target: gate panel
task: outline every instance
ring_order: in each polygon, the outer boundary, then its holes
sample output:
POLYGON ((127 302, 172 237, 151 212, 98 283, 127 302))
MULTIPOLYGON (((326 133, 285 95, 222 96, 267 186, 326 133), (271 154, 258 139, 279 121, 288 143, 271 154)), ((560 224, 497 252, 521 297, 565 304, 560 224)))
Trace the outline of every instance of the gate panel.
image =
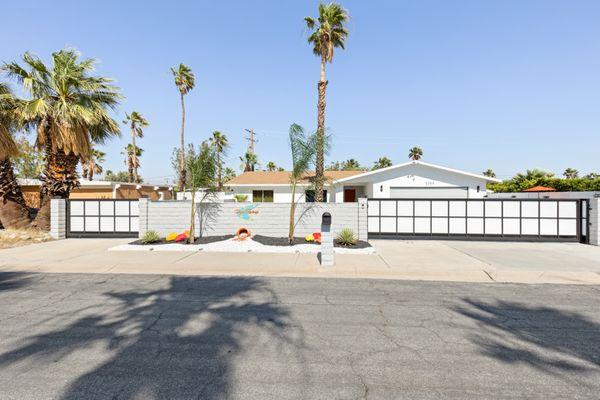
POLYGON ((93 199, 69 199, 67 202, 67 237, 78 238, 88 237, 103 238, 120 238, 137 237, 139 229, 139 200, 93 199))
POLYGON ((368 199, 368 231, 371 238, 377 237, 407 239, 421 238, 450 239, 504 240, 541 241, 585 241, 587 236, 587 201, 575 199, 419 199, 368 199))

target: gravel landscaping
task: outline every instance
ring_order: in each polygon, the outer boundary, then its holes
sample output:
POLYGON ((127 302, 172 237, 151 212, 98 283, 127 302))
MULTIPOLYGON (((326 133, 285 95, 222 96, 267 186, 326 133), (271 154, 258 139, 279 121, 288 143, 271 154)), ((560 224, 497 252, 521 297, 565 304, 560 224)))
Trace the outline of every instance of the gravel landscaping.
MULTIPOLYGON (((260 235, 255 235, 251 238, 255 241, 267 246, 289 246, 289 241, 287 237, 271 237, 260 235)), ((362 249, 367 248, 372 246, 368 242, 364 241, 359 241, 353 246, 346 246, 341 244, 334 240, 334 247, 344 248, 349 249, 362 249)), ((303 238, 299 237, 295 237, 293 241, 293 245, 296 246, 302 244, 314 245, 319 246, 319 243, 315 242, 308 242, 303 238)))
POLYGON ((220 236, 209 236, 196 238, 193 244, 189 244, 187 241, 183 242, 177 243, 173 241, 168 241, 164 238, 157 242, 149 244, 143 243, 139 239, 134 241, 130 243, 131 245, 148 246, 153 246, 174 244, 189 245, 194 245, 207 244, 226 240, 230 239, 234 237, 234 235, 224 235, 220 236))

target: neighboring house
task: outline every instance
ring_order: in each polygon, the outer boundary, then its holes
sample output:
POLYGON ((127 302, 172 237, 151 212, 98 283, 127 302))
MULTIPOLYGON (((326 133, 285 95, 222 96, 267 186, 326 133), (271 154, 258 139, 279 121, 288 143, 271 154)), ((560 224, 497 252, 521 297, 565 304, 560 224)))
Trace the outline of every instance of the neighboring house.
MULTIPOLYGON (((487 195, 486 186, 487 182, 501 182, 497 179, 419 161, 412 161, 396 165, 372 171, 326 171, 327 184, 325 186, 327 202, 356 202, 358 198, 481 198, 487 195)), ((254 172, 245 172, 225 184, 233 193, 248 196, 247 201, 256 202, 291 202, 291 188, 289 182, 289 172, 273 172, 258 171, 254 172)), ((310 201, 314 198, 310 175, 297 188, 297 200, 301 202, 310 201)))
MULTIPOLYGON (((172 187, 146 184, 140 184, 120 182, 80 180, 80 187, 71 191, 70 199, 135 199, 145 197, 154 200, 169 200, 173 198, 172 187)), ((40 206, 40 198, 39 194, 41 181, 34 179, 18 179, 18 182, 21 187, 28 205, 35 208, 40 206)))

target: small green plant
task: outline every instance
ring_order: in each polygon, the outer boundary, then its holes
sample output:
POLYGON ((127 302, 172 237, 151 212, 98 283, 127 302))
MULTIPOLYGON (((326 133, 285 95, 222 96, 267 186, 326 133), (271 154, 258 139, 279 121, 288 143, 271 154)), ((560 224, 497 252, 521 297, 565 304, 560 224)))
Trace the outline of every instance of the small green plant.
POLYGON ((147 231, 140 240, 142 244, 150 244, 155 243, 160 241, 161 239, 160 235, 155 231, 150 230, 152 231, 147 231))
POLYGON ((236 194, 234 197, 237 203, 238 202, 244 202, 248 199, 248 195, 240 194, 236 194))
POLYGON ((349 228, 345 228, 340 231, 336 237, 336 241, 340 244, 346 246, 351 246, 356 244, 357 243, 357 239, 355 234, 353 230, 349 228))

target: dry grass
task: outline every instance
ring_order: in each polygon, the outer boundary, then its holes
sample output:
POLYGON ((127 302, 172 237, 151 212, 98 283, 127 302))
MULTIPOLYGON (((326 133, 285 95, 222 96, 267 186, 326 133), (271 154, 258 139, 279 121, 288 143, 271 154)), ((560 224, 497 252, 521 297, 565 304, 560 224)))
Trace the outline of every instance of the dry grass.
POLYGON ((53 240, 48 232, 35 229, 4 229, 0 231, 0 249, 4 249, 28 245, 53 240))

